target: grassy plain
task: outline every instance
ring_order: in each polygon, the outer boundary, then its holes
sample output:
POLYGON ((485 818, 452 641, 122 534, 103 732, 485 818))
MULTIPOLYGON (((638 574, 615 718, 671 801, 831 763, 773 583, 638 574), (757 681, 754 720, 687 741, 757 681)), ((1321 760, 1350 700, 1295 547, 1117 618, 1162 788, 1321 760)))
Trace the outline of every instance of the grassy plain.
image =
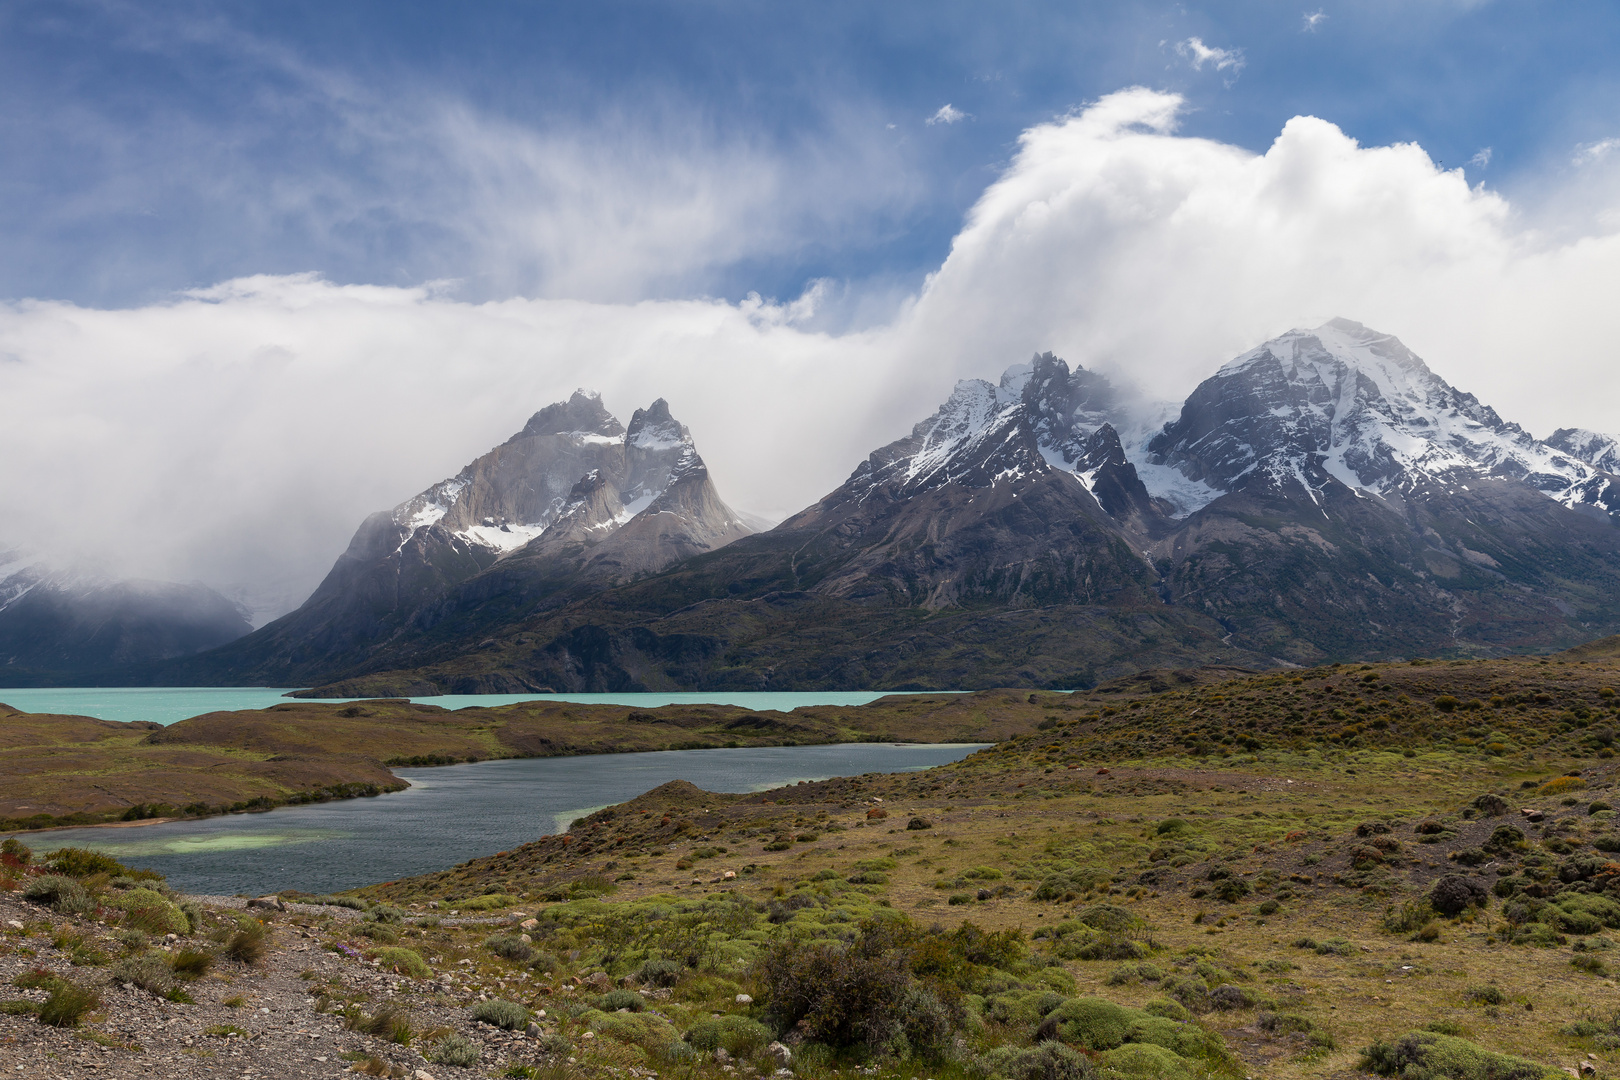
MULTIPOLYGON (((1103 1075, 1345 1077, 1404 1068, 1408 1077, 1532 1077, 1586 1066, 1597 1076, 1620 1075, 1619 835, 1614 744, 1620 740, 1620 669, 1611 647, 1563 658, 1347 666, 1246 676, 1211 685, 1154 672, 1090 695, 1026 694, 1042 715, 1037 729, 925 774, 856 776, 748 795, 719 795, 676 783, 577 821, 568 832, 434 874, 359 890, 365 900, 442 913, 516 909, 538 917, 533 943, 571 971, 623 974, 664 956, 769 996, 757 973, 774 941, 858 949, 864 920, 902 915, 912 926, 1017 931, 1031 951, 1018 986, 1031 987, 1029 962, 1050 966, 1054 1000, 1100 998, 1131 1008, 1187 1006, 1193 1027, 1219 1035, 1227 1054, 1156 1065, 1087 1057, 1103 1075), (747 908, 746 917, 701 916, 722 900, 747 908)), ((1036 1037, 1040 1016, 1026 1017, 989 976, 970 998, 964 1037, 977 1054, 1036 1037)), ((855 1075, 860 1057, 811 1058, 824 1075, 855 1075)), ((952 1066, 928 1061, 893 1069, 939 1076, 952 1066)))

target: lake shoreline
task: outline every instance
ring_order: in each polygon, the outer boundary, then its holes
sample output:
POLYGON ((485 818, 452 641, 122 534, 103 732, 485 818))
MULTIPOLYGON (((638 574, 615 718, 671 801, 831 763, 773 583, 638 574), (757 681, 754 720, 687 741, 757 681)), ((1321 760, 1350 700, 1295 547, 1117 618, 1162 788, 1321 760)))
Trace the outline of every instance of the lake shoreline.
POLYGON ((659 751, 838 745, 848 743, 978 744, 997 741, 1036 727, 1047 708, 1068 707, 1067 695, 1005 690, 969 694, 889 695, 863 706, 803 706, 784 713, 711 705, 668 705, 649 709, 555 701, 526 701, 451 711, 436 705, 385 699, 343 703, 283 702, 266 709, 209 713, 165 726, 147 720, 124 723, 77 716, 0 711, 8 744, 0 755, 0 833, 23 834, 73 827, 135 824, 150 818, 204 819, 232 813, 370 797, 407 786, 394 770, 500 759, 550 758, 659 751), (137 821, 120 820, 134 810, 137 821))

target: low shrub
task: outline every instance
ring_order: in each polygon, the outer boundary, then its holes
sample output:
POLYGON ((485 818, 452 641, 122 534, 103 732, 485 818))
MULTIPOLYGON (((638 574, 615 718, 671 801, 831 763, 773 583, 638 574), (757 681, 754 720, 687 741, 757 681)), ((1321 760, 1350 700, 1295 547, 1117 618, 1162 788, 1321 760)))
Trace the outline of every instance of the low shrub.
POLYGON ((1383 929, 1391 933, 1410 933, 1420 930, 1428 924, 1436 914, 1426 898, 1419 901, 1407 901, 1398 909, 1392 907, 1386 911, 1382 921, 1383 929))
POLYGON ((174 987, 174 971, 161 955, 148 952, 122 959, 110 970, 109 977, 113 982, 130 984, 155 995, 162 996, 174 987))
POLYGON ((346 1017, 346 1024, 350 1029, 374 1036, 401 1045, 409 1045, 412 1035, 412 1017, 404 1006, 394 1002, 386 1002, 373 1013, 368 1015, 355 1011, 346 1017))
POLYGON ((480 1059, 481 1051, 479 1044, 457 1033, 451 1033, 436 1042, 426 1056, 428 1062, 461 1068, 469 1068, 475 1066, 480 1059))
POLYGON ((1532 1061, 1487 1050, 1469 1041, 1428 1031, 1413 1031, 1391 1042, 1376 1042, 1364 1052, 1362 1067, 1383 1076, 1400 1077, 1404 1080, 1540 1080, 1560 1074, 1532 1061))
POLYGON ((492 999, 487 1001, 477 1003, 472 1006, 471 1015, 473 1019, 507 1030, 521 1030, 526 1027, 530 1020, 530 1014, 527 1009, 517 1003, 501 999, 492 999))
POLYGON ((1101 998, 1089 997, 1068 1000, 1048 1014, 1037 1031, 1037 1040, 1057 1039, 1090 1051, 1104 1051, 1123 1045, 1134 1019, 1133 1010, 1101 998))
POLYGON ((762 1024, 746 1017, 731 1015, 701 1021, 685 1034, 684 1041, 696 1050, 707 1053, 721 1048, 734 1057, 750 1057, 766 1047, 772 1040, 772 1033, 762 1024))
POLYGON ((521 936, 511 935, 496 935, 485 940, 485 946, 500 957, 517 962, 527 962, 533 958, 534 950, 530 943, 523 941, 521 936))
POLYGON ((684 966, 675 961, 664 959, 649 959, 643 963, 637 971, 637 976, 643 984, 653 987, 665 988, 674 986, 685 970, 684 966))
POLYGON ((1440 914, 1450 917, 1458 915, 1471 906, 1485 906, 1490 895, 1485 885, 1476 879, 1458 874, 1448 874, 1441 877, 1432 888, 1427 897, 1428 904, 1440 914))
POLYGON ((125 912, 125 925, 155 935, 165 935, 171 933, 182 935, 190 933, 191 922, 180 908, 157 891, 146 888, 135 888, 116 895, 113 902, 125 912))
POLYGON ((1003 1077, 1007 1080, 1090 1080, 1097 1075, 1096 1070, 1086 1058, 1062 1043, 1049 1041, 1031 1048, 1006 1046, 992 1050, 981 1059, 982 1069, 990 1077, 1003 1077))
POLYGON ((873 1053, 912 1052, 927 1054, 943 1049, 952 1027, 942 1004, 932 992, 916 984, 896 944, 893 932, 878 924, 866 924, 860 937, 850 946, 783 942, 764 954, 754 972, 765 989, 765 1007, 782 1030, 797 1028, 810 1040, 838 1048, 863 1046, 873 1053))
POLYGON ((214 955, 204 950, 184 948, 172 956, 169 962, 170 969, 179 977, 191 980, 199 979, 210 970, 214 961, 214 955))
POLYGON ((521 902, 518 897, 508 894, 495 893, 472 898, 459 902, 456 906, 460 911, 485 911, 515 906, 521 902))
POLYGON ((919 816, 915 816, 908 820, 906 828, 913 831, 931 829, 933 825, 932 821, 924 817, 919 816))
POLYGON ((104 873, 111 875, 123 873, 127 869, 114 859, 101 853, 82 848, 65 847, 48 853, 45 857, 46 863, 58 873, 78 878, 104 873))
POLYGON ((92 988, 68 981, 60 981, 51 991, 46 1001, 41 1005, 37 1014, 38 1022, 51 1026, 62 1027, 76 1027, 85 1015, 99 1008, 102 1004, 102 998, 99 992, 92 988))
POLYGON ((603 1012, 613 1012, 623 1008, 633 1012, 640 1012, 646 1010, 646 1001, 642 996, 629 989, 615 989, 600 996, 596 1002, 596 1007, 603 1012))
POLYGON ((375 951, 374 958, 379 961, 383 968, 416 979, 423 979, 432 977, 432 970, 416 950, 400 947, 384 947, 375 951))
POLYGON ((70 877, 58 874, 51 874, 32 879, 23 890, 23 898, 32 902, 48 906, 53 910, 63 914, 84 915, 93 914, 97 906, 96 901, 79 882, 70 877))
POLYGON ((33 854, 30 848, 17 838, 13 836, 5 839, 0 845, 0 865, 15 868, 27 867, 32 861, 33 854))
POLYGON ((249 920, 228 936, 223 947, 223 955, 232 960, 251 965, 259 963, 268 952, 270 942, 269 930, 265 925, 254 920, 249 920))
POLYGON ((381 923, 396 924, 403 923, 404 913, 401 909, 387 905, 378 905, 368 910, 365 917, 367 921, 381 923))

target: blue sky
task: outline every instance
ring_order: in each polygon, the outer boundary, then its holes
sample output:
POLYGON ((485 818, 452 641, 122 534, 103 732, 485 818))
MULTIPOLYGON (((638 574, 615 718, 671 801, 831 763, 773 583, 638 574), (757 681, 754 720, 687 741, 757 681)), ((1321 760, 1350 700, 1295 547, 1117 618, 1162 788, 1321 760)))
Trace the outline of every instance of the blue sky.
POLYGON ((1023 130, 1125 86, 1141 85, 1187 96, 1182 130, 1263 152, 1292 115, 1321 115, 1367 146, 1415 140, 1446 166, 1466 165, 1469 179, 1530 201, 1566 168, 1573 148, 1620 135, 1620 4, 1575 0, 1552 5, 1509 0, 1371 0, 1355 3, 642 3, 142 3, 9 0, 0 18, 0 297, 47 297, 100 306, 130 306, 246 274, 316 271, 335 281, 406 285, 451 278, 460 297, 565 296, 618 300, 689 295, 794 297, 813 278, 830 277, 876 299, 910 290, 943 259, 966 211, 1006 165, 1023 130), (570 215, 569 198, 600 180, 609 200, 641 201, 673 159, 691 189, 759 208, 681 238, 635 259, 578 273, 578 237, 557 243, 570 254, 515 250, 501 213, 570 215), (571 163, 565 180, 534 184, 529 173, 561 143, 571 163), (502 143, 533 141, 520 162, 503 155, 502 143), (751 193, 749 177, 770 173, 770 186, 751 193), (962 116, 927 124, 947 103, 962 116))

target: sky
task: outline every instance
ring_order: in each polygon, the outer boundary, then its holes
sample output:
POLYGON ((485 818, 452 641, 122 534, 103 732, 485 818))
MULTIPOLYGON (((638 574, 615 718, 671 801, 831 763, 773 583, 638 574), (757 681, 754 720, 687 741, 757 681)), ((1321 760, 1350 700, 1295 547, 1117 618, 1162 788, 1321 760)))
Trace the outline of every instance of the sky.
POLYGON ((361 519, 451 474, 577 385, 597 389, 621 418, 661 395, 691 429, 724 497, 740 508, 779 519, 830 491, 867 453, 930 413, 959 377, 990 377, 1046 348, 1173 402, 1230 358, 1280 331, 1342 315, 1399 335, 1446 378, 1543 437, 1560 425, 1620 430, 1620 8, 1606 1, 1374 0, 1352 3, 592 3, 144 3, 0 0, 0 501, 0 539, 119 574, 202 581, 247 600, 261 619, 297 604, 327 570, 361 519))

